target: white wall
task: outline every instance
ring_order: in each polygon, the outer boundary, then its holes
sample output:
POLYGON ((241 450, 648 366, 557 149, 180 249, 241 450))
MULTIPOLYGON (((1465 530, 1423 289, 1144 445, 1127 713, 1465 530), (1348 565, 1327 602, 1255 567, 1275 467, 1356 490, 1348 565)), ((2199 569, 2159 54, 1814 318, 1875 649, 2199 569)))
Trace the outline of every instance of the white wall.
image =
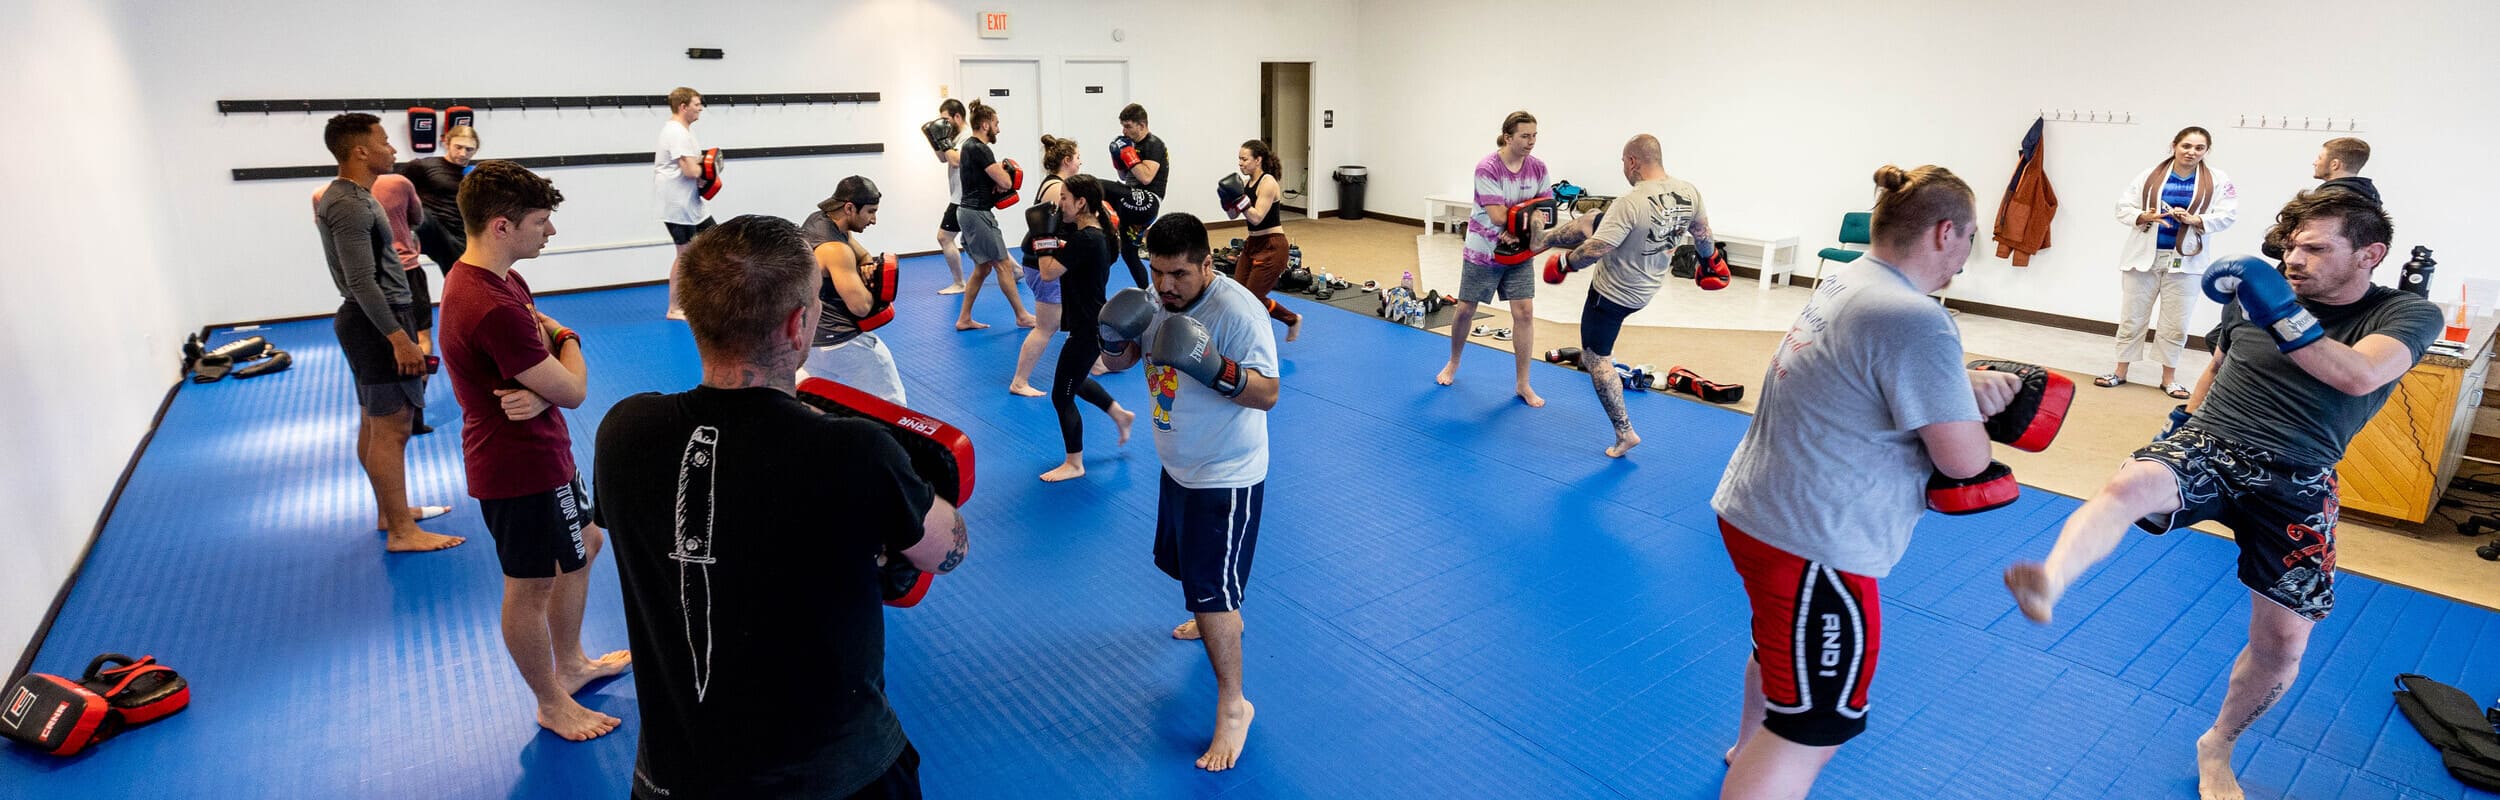
MULTIPOLYGON (((325 275, 306 197, 320 180, 234 182, 230 168, 324 163, 318 132, 327 114, 219 115, 217 99, 466 95, 658 94, 682 83, 710 93, 878 91, 884 101, 866 105, 711 108, 695 130, 705 145, 726 148, 882 140, 885 155, 756 160, 730 164, 713 213, 803 215, 845 174, 876 179, 888 197, 871 245, 898 251, 929 250, 946 184, 915 128, 931 116, 962 55, 1039 57, 1046 96, 1063 57, 1128 57, 1134 98, 1149 108, 1154 130, 1171 144, 1176 180, 1166 208, 1210 213, 1213 179, 1232 168, 1234 145, 1257 134, 1259 61, 1284 59, 1320 61, 1316 100, 1345 105, 1353 95, 1354 10, 1319 0, 1236 6, 1166 6, 1141 14, 1133 4, 1105 2, 742 2, 691 15, 682 2, 514 3, 456 29, 460 45, 404 35, 418 21, 402 3, 256 1, 241 6, 167 4, 132 22, 147 38, 137 66, 150 88, 149 112, 164 165, 163 190, 183 204, 172 230, 184 247, 200 307, 194 323, 327 313, 339 302, 325 275), (977 9, 1013 13, 1014 38, 979 41, 974 24, 977 9), (723 61, 690 61, 683 50, 694 46, 723 48, 723 61), (1243 30, 1263 31, 1257 44, 1244 43, 1243 30)), ((485 157, 650 150, 666 114, 664 108, 480 112, 485 157)), ((664 240, 644 164, 546 170, 566 194, 553 247, 664 240)), ((533 285, 543 290, 663 278, 670 256, 667 247, 548 256, 532 270, 533 285)), ((1335 159, 1353 143, 1342 125, 1315 143, 1321 156, 1335 159)), ((1005 120, 1007 135, 1025 142, 1042 131, 1034 120, 1005 120)), ((1101 141, 1084 148, 1089 173, 1108 174, 1101 141)), ((402 114, 384 115, 395 134, 405 132, 402 114)))
MULTIPOLYGON (((2240 223, 2214 240, 2221 252, 2254 252, 2275 209, 2310 181, 2309 163, 2328 133, 2234 129, 2240 113, 2358 116, 2376 153, 2366 172, 2384 189, 2398 229, 2396 254, 2378 274, 2389 283, 2413 243, 2437 249, 2442 288, 2454 292, 2458 274, 2500 278, 2500 247, 2486 233, 2500 158, 2487 143, 2500 125, 2500 53, 2487 39, 2500 25, 2500 6, 2481 0, 2422 0, 2363 6, 2320 0, 2204 3, 2185 13, 2176 4, 2138 0, 2066 4, 1928 0, 1876 3, 1800 0, 1721 5, 1690 0, 1553 4, 1376 0, 1360 6, 1362 90, 1364 153, 1371 155, 1371 206, 1400 210, 1422 195, 1462 187, 1508 111, 1526 108, 1541 119, 1538 153, 1557 174, 1603 193, 1622 188, 1616 152, 1627 137, 1645 131, 1663 139, 1668 169, 1700 186, 1722 231, 1801 234, 1809 274, 1813 250, 1831 244, 1841 213, 1871 205, 1871 171, 1881 163, 1942 164, 1964 177, 1980 196, 1982 226, 1992 222, 2025 130, 2041 107, 2133 111, 2138 125, 2049 124, 2047 168, 2062 202, 2050 248, 2019 270, 1994 255, 1986 235, 1953 297, 2092 319, 2115 320, 2119 294, 2111 263, 2127 230, 2110 211, 2124 183, 2165 156, 2170 135, 2189 124, 2213 130, 2211 163, 2236 179, 2244 205, 2240 223), (1536 30, 1535 42, 1495 68, 1476 68, 1488 19, 1508 30, 1536 30)), ((2211 324, 2219 309, 2201 300, 2195 330, 2211 324)))
POLYGON ((153 191, 145 154, 161 130, 141 125, 149 112, 129 60, 136 51, 114 4, 82 0, 4 0, 0 18, 15 20, 0 38, 0 72, 17 77, 13 106, 28 112, 0 130, 0 148, 19 155, 0 162, 0 241, 7 241, 12 261, 0 274, 0 376, 0 506, 7 509, 10 523, 0 526, 0 554, 10 578, 0 582, 0 664, 13 664, 79 556, 107 496, 175 375, 179 343, 193 316, 176 287, 177 267, 166 247, 167 204, 153 191))

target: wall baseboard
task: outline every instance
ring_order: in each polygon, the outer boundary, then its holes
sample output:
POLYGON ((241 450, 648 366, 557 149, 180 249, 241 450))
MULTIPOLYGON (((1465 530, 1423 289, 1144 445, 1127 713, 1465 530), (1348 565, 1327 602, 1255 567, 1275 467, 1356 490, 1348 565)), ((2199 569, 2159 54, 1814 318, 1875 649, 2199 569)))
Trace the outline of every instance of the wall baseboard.
POLYGON ((126 462, 70 572, 63 580, 52 601, 8 675, 8 685, 12 685, 30 670, 32 663, 55 623, 135 471, 137 464, 153 440, 185 378, 178 375, 176 382, 167 389, 146 431, 126 462))

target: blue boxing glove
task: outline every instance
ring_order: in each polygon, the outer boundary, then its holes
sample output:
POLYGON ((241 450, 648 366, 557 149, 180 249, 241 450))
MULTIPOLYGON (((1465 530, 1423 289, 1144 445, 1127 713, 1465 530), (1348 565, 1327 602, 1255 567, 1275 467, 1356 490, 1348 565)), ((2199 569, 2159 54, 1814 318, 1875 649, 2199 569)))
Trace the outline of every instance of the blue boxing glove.
POLYGON ((2202 282, 2204 294, 2218 303, 2228 303, 2236 298, 2249 321, 2263 329, 2276 341, 2281 352, 2288 353, 2316 342, 2324 334, 2314 316, 2300 305, 2288 281, 2270 265, 2255 256, 2239 255, 2221 259, 2207 269, 2202 282))

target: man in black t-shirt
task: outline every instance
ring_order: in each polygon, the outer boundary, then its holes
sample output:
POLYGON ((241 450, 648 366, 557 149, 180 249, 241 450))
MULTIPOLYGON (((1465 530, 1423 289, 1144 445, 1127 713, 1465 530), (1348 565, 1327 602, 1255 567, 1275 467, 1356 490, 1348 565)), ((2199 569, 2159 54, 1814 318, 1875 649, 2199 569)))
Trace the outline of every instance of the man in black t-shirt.
POLYGON ((2209 268, 2203 281, 2208 296, 2230 305, 2212 340, 2218 352, 2167 433, 2143 449, 2067 521, 2046 561, 2008 568, 2004 580, 2024 614, 2046 624, 2058 599, 2088 567, 2109 555, 2131 525, 2157 534, 2212 519, 2229 526, 2240 551, 2237 574, 2250 593, 2249 641, 2235 662, 2216 722, 2197 741, 2198 786, 2203 797, 2242 796, 2230 763, 2237 738, 2289 692, 2311 630, 2332 608, 2339 495, 2335 469, 2352 437, 2379 411, 2399 380, 2424 354, 2443 328, 2439 309, 2419 296, 2372 284, 2369 274, 2387 255, 2393 225, 2378 203, 2358 193, 2306 193, 2283 208, 2268 238, 2289 243, 2281 275, 2253 256, 2226 258, 2209 268))
POLYGON ((1165 142, 1149 130, 1147 113, 1140 104, 1130 103, 1119 113, 1123 135, 1111 143, 1112 163, 1124 186, 1106 188, 1110 201, 1120 219, 1119 238, 1122 259, 1138 288, 1149 288, 1147 271, 1140 254, 1144 232, 1156 219, 1170 179, 1168 172, 1169 154, 1165 142))
POLYGON ((994 274, 999 275, 999 287, 1016 315, 1018 327, 1032 328, 1038 319, 1026 310, 1016 287, 1016 272, 994 211, 1000 199, 1014 196, 1023 183, 1014 161, 1000 161, 993 149, 1001 128, 996 109, 976 100, 969 108, 970 129, 956 145, 962 200, 954 209, 965 252, 977 264, 962 296, 956 329, 960 331, 983 329, 989 326, 973 319, 970 313, 983 285, 994 274))
POLYGON ((444 136, 443 155, 418 159, 400 164, 395 171, 414 184, 426 218, 415 230, 421 251, 428 259, 433 260, 446 277, 466 248, 465 233, 457 199, 460 183, 469 170, 480 143, 476 130, 468 124, 452 127, 444 136))
POLYGON ((681 256, 679 296, 704 365, 703 384, 683 393, 644 393, 619 401, 602 421, 596 445, 597 512, 614 545, 636 673, 642 724, 632 790, 636 798, 775 797, 918 797, 918 759, 885 695, 880 555, 892 551, 929 574, 952 571, 968 552, 963 518, 914 471, 902 447, 877 423, 824 416, 794 397, 794 377, 814 333, 820 270, 796 226, 777 217, 741 216, 695 237, 681 256))

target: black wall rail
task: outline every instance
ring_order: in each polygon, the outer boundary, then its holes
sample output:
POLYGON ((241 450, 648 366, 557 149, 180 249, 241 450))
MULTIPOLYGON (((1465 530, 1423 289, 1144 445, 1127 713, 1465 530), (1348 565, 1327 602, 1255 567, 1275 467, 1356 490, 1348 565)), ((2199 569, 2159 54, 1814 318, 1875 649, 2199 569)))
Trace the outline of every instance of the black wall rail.
MULTIPOLYGON (((416 107, 440 109, 463 105, 477 110, 504 109, 622 108, 666 105, 666 95, 570 95, 560 96, 490 97, 427 97, 319 99, 220 100, 216 103, 220 114, 255 113, 330 113, 354 111, 396 111, 416 107)), ((701 95, 708 106, 733 106, 858 103, 880 102, 880 92, 852 92, 848 93, 762 93, 701 95)))
MULTIPOLYGON (((883 143, 856 143, 747 148, 722 148, 722 156, 730 162, 752 159, 883 153, 883 143)), ((652 151, 635 152, 522 157, 509 159, 531 168, 567 167, 622 164, 651 164, 655 160, 652 151)), ((335 165, 243 168, 232 169, 233 180, 244 181, 332 177, 338 173, 335 165)))

